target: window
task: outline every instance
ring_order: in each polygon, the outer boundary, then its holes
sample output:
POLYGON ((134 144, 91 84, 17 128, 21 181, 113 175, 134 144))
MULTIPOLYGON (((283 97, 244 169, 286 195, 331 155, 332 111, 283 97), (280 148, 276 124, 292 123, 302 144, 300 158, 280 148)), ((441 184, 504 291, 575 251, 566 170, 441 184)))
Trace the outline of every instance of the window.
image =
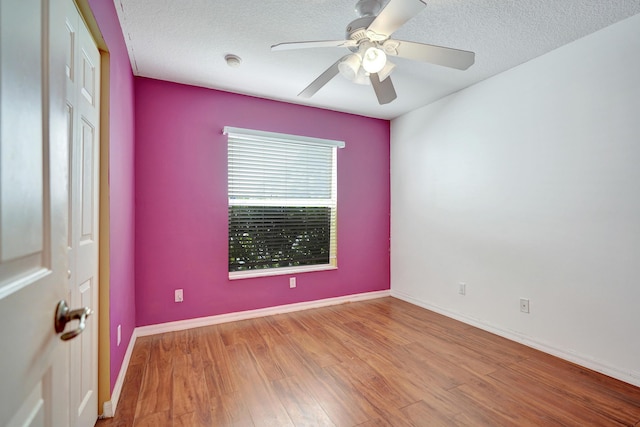
POLYGON ((337 268, 337 148, 343 148, 345 142, 226 127, 223 132, 228 136, 228 216, 229 278, 238 278, 337 268))

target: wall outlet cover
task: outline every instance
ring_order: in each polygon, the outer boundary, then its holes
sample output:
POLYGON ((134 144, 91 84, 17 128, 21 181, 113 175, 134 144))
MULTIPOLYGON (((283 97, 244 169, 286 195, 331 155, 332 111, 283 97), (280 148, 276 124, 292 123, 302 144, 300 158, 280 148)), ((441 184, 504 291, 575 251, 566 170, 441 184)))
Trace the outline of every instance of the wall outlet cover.
POLYGON ((466 295, 466 283, 462 282, 459 283, 458 293, 461 295, 466 295))

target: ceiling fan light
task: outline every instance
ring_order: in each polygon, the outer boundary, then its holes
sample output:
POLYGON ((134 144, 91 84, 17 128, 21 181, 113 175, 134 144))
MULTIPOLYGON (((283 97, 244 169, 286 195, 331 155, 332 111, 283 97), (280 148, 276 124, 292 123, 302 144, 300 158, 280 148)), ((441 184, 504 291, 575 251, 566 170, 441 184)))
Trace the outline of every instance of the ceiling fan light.
POLYGON ((365 70, 370 73, 377 73, 383 69, 386 63, 386 55, 383 50, 376 47, 369 47, 365 52, 363 56, 362 64, 365 70))
POLYGON ((363 67, 360 67, 358 71, 357 75, 354 81, 354 83, 362 85, 369 85, 371 84, 370 80, 369 73, 365 71, 363 67))
POLYGON ((357 77, 361 62, 360 56, 356 54, 351 54, 344 57, 344 58, 338 65, 339 72, 346 78, 351 81, 355 81, 357 77))

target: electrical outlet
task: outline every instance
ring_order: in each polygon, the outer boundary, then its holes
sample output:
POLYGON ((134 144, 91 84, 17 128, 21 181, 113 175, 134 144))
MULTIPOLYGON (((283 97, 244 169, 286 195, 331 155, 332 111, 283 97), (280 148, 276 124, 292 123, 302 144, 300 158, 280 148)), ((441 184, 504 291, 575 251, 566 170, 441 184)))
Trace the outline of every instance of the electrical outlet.
POLYGON ((296 288, 297 284, 296 283, 296 279, 295 277, 291 277, 289 280, 290 289, 291 288, 296 288))
POLYGON ((462 282, 460 282, 459 285, 458 293, 461 295, 466 295, 466 283, 462 282))
POLYGON ((183 302, 183 289, 176 289, 174 293, 174 301, 177 302, 183 302))
POLYGON ((117 328, 117 346, 120 346, 121 340, 121 325, 118 325, 117 328))
POLYGON ((529 299, 523 298, 521 298, 520 301, 520 311, 523 313, 528 313, 530 312, 529 303, 529 299))

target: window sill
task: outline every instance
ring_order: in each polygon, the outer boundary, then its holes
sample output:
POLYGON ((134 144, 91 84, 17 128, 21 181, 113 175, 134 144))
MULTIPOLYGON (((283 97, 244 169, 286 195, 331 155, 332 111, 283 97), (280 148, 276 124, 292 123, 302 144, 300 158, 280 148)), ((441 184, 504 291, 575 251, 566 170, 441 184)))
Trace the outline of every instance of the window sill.
POLYGON ((337 266, 329 264, 322 264, 324 265, 303 266, 276 268, 258 270, 254 270, 234 272, 229 272, 229 280, 235 280, 260 277, 297 274, 301 273, 322 271, 333 270, 337 270, 337 266))

